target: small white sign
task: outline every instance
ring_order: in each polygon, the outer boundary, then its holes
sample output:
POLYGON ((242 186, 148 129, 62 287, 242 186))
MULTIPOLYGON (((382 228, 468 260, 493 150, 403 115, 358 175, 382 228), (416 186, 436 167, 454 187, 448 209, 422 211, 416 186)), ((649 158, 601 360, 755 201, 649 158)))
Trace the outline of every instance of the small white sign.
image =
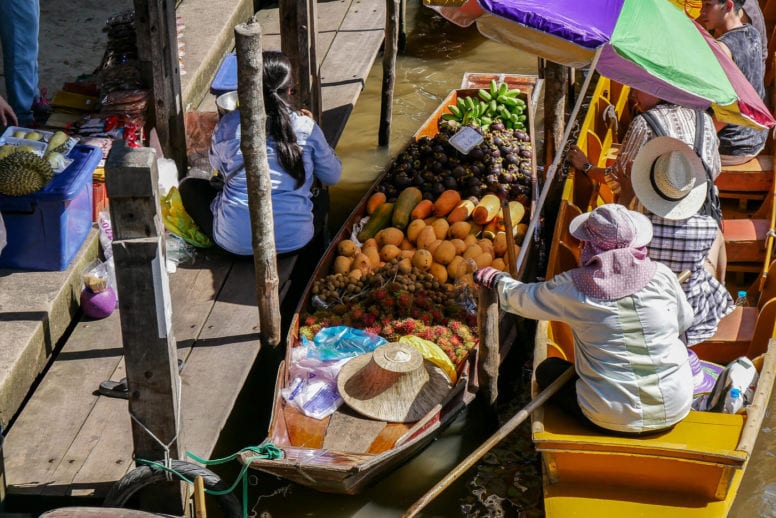
POLYGON ((449 143, 457 150, 463 154, 467 154, 475 147, 482 143, 484 139, 482 135, 470 126, 465 126, 449 139, 449 143))

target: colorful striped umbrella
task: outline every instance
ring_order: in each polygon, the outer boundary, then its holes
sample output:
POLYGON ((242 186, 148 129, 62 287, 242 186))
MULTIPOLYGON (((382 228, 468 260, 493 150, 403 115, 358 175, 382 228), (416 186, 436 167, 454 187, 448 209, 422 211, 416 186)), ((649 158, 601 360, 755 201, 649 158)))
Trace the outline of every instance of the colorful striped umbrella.
POLYGON ((598 72, 612 79, 677 104, 698 109, 712 108, 717 118, 722 121, 763 128, 775 126, 776 121, 747 79, 708 33, 671 0, 479 0, 476 6, 470 0, 461 7, 436 8, 441 14, 452 21, 463 25, 476 19, 478 30, 487 37, 508 44, 558 63, 578 68, 588 67, 596 58, 595 68, 598 72), (465 12, 466 22, 460 22, 465 12))

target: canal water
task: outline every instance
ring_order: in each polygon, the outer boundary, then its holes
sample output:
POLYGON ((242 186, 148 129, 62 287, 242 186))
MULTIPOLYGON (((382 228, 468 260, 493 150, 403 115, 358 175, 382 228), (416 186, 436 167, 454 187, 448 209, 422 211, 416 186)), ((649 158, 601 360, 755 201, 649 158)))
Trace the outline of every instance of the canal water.
MULTIPOLYGON (((382 74, 381 57, 376 61, 336 149, 344 168, 342 180, 331 191, 331 229, 338 228, 375 178, 451 90, 459 87, 464 72, 537 74, 537 58, 481 37, 474 27, 464 29, 454 26, 420 4, 418 0, 411 0, 407 6, 407 45, 398 58, 390 145, 384 149, 377 146, 382 74)), ((417 457, 356 496, 323 494, 259 472, 249 471, 248 516, 263 517, 379 518, 397 517, 487 438, 497 425, 487 424, 484 412, 476 406, 471 406, 461 414, 441 436, 417 457)), ((422 516, 447 517, 543 517, 540 462, 532 447, 528 423, 524 424, 426 508, 422 516)), ((236 414, 226 428, 227 438, 219 448, 224 455, 242 446, 256 444, 265 438, 277 357, 264 353, 254 387, 246 387, 246 400, 237 405, 245 411, 236 414)), ((776 469, 771 458, 776 450, 776 416, 768 415, 760 439, 762 452, 753 461, 731 516, 776 517, 776 469)), ((500 422, 504 422, 527 403, 525 365, 531 337, 525 337, 503 369, 504 393, 513 397, 500 408, 500 422)), ((233 464, 213 468, 227 481, 233 481, 239 468, 233 464)))

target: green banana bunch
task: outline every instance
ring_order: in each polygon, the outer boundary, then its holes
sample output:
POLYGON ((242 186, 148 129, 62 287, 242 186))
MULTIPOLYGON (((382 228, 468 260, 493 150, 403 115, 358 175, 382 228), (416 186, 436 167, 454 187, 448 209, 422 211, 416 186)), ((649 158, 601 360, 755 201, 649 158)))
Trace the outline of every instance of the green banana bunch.
POLYGON ((527 117, 525 113, 526 105, 525 101, 518 96, 522 92, 518 89, 510 89, 506 83, 498 84, 495 80, 491 80, 489 89, 479 89, 476 98, 470 97, 458 97, 456 104, 448 106, 450 113, 442 114, 441 119, 448 121, 454 121, 463 125, 471 125, 477 127, 486 127, 495 122, 501 122, 508 129, 516 129, 525 131, 525 122, 527 117))

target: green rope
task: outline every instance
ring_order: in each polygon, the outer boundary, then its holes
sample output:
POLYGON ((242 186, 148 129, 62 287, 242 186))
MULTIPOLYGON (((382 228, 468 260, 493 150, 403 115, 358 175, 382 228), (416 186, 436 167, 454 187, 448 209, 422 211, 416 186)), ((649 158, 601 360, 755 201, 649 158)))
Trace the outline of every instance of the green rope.
MULTIPOLYGON (((236 453, 223 458, 210 460, 204 459, 188 451, 186 452, 186 456, 204 465, 217 465, 232 461, 239 457, 244 452, 251 452, 255 455, 246 458, 242 468, 238 476, 234 482, 228 489, 222 490, 212 490, 205 488, 205 493, 214 496, 219 496, 227 494, 234 491, 238 483, 242 482, 242 500, 243 518, 247 518, 248 500, 247 492, 248 486, 247 470, 253 460, 262 459, 268 459, 273 460, 282 458, 282 450, 272 443, 265 443, 258 446, 252 446, 244 448, 236 453)), ((171 473, 192 486, 194 482, 188 479, 183 475, 159 462, 138 458, 136 461, 171 473)))

